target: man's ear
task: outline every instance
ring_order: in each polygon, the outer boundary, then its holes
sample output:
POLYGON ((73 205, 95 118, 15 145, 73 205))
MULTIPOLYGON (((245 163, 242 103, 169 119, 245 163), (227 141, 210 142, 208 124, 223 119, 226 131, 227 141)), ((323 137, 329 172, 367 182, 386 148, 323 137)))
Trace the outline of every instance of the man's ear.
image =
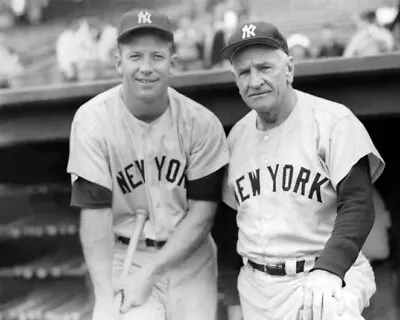
POLYGON ((234 66, 231 60, 225 60, 226 65, 231 72, 234 78, 236 84, 239 88, 239 83, 237 74, 234 66))
POLYGON ((116 69, 119 75, 122 75, 123 71, 123 67, 122 64, 123 64, 121 55, 121 51, 122 50, 118 49, 115 55, 116 63, 116 69))
POLYGON ((292 56, 288 56, 287 67, 286 66, 287 70, 286 72, 287 74, 287 82, 290 84, 292 84, 294 79, 294 68, 295 70, 294 62, 294 58, 292 56))

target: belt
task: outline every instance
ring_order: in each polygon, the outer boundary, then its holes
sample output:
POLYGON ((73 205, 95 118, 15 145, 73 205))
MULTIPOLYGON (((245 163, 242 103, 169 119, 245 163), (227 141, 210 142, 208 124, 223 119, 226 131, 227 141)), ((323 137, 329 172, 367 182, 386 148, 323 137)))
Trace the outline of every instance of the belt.
MULTIPOLYGON (((286 269, 286 265, 285 263, 281 263, 272 265, 267 265, 259 264, 250 260, 248 260, 248 264, 252 266, 255 269, 262 272, 266 273, 270 275, 280 276, 284 276, 287 275, 286 269)), ((307 262, 303 259, 301 260, 297 260, 296 263, 296 273, 300 273, 305 271, 305 262, 307 262)), ((318 258, 316 256, 314 263, 318 258)))
MULTIPOLYGON (((166 241, 158 241, 151 239, 147 239, 146 237, 145 242, 146 246, 149 247, 161 248, 165 245, 166 241)), ((129 245, 130 238, 125 237, 121 236, 118 236, 116 237, 117 241, 118 241, 126 245, 129 245)))

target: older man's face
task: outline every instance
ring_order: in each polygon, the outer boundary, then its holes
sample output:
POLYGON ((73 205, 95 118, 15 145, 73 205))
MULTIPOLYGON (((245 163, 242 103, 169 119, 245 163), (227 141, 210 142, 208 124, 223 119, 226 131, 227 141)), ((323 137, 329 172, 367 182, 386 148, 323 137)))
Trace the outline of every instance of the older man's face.
POLYGON ((278 111, 288 92, 288 88, 291 84, 293 80, 293 64, 292 59, 281 50, 262 45, 247 46, 234 54, 231 61, 234 70, 235 78, 241 96, 245 103, 252 109, 258 112, 265 112, 278 111))

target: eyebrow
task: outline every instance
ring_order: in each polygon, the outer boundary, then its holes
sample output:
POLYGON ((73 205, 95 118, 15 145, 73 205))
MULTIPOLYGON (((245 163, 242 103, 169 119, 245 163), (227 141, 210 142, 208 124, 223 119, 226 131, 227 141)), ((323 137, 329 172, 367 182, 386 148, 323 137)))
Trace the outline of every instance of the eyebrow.
MULTIPOLYGON (((255 61, 254 66, 258 67, 269 66, 275 66, 275 64, 271 62, 264 61, 262 62, 256 62, 255 61)), ((238 67, 237 70, 239 73, 250 69, 250 67, 251 66, 247 65, 243 67, 238 67)))

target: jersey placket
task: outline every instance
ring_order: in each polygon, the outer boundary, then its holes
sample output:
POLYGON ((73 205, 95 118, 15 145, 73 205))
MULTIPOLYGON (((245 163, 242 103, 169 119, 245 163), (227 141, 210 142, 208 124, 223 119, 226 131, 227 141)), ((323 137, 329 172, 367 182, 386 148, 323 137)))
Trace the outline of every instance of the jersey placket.
MULTIPOLYGON (((267 175, 267 166, 271 165, 270 158, 270 152, 271 146, 273 142, 271 135, 267 132, 257 131, 257 141, 258 149, 255 153, 257 158, 257 162, 261 172, 260 175, 260 193, 259 197, 262 198, 268 193, 272 191, 267 187, 266 173, 267 175)), ((264 225, 268 224, 271 218, 270 214, 262 207, 264 206, 257 205, 256 209, 260 211, 258 214, 260 220, 258 226, 258 232, 262 240, 260 244, 264 247, 268 246, 270 240, 269 236, 265 231, 264 225)))

